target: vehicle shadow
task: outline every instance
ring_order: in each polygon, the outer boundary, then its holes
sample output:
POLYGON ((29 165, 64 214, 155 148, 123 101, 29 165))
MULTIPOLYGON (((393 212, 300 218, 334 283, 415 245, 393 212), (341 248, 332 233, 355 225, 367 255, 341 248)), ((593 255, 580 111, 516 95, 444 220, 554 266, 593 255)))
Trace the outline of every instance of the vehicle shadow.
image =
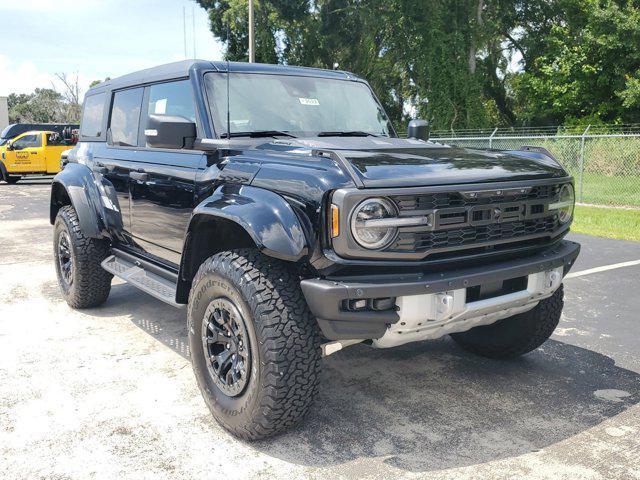
POLYGON ((25 177, 14 184, 8 184, 4 181, 0 181, 0 186, 6 188, 11 188, 16 189, 21 186, 30 185, 46 185, 51 184, 53 179, 53 175, 49 176, 25 177))
MULTIPOLYGON (((404 470, 415 472, 472 465, 520 455, 546 447, 590 428, 640 402, 640 375, 616 366, 611 358, 586 349, 551 340, 532 353, 514 361, 493 361, 474 356, 463 351, 448 339, 416 343, 381 351, 362 345, 350 347, 325 359, 320 393, 308 417, 296 428, 278 437, 249 444, 260 452, 298 465, 318 467, 349 463, 362 458, 383 458, 385 463, 404 470)), ((98 316, 122 315, 126 310, 134 324, 185 358, 189 356, 186 335, 186 311, 170 309, 127 285, 114 285, 112 295, 104 308, 90 312, 98 316)))

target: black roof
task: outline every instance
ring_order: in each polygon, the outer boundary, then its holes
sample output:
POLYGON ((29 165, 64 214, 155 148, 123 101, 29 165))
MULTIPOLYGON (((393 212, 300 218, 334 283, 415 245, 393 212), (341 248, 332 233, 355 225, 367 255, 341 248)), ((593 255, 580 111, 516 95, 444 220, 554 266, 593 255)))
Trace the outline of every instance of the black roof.
POLYGON ((187 78, 191 69, 202 70, 210 70, 226 72, 227 68, 232 72, 281 74, 328 78, 347 80, 360 80, 356 75, 343 71, 314 68, 254 63, 197 60, 193 59, 170 63, 132 73, 100 83, 89 90, 87 95, 107 90, 179 78, 187 78))

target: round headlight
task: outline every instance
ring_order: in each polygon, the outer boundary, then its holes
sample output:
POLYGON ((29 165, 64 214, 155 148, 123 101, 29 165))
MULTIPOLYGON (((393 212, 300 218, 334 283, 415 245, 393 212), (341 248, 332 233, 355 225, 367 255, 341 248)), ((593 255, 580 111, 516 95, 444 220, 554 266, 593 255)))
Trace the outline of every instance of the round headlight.
POLYGON ((561 223, 564 224, 570 221, 572 217, 574 208, 575 199, 574 190, 571 184, 564 184, 560 189, 559 195, 558 210, 558 217, 561 223))
POLYGON ((395 206, 388 200, 381 198, 370 198, 360 203, 353 212, 351 218, 351 228, 352 234, 357 243, 361 246, 368 249, 379 249, 388 245, 393 239, 397 231, 396 227, 385 226, 383 222, 377 221, 395 217, 397 213, 395 206))

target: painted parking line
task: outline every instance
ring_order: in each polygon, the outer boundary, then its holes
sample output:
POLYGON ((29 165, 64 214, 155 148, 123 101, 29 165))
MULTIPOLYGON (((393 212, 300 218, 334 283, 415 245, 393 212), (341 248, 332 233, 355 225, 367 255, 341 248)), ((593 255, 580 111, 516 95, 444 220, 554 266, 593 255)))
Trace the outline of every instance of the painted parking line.
POLYGON ((596 273, 627 267, 633 266, 640 265, 640 260, 630 261, 624 262, 603 266, 593 268, 581 271, 570 273, 564 277, 567 278, 565 279, 579 277, 591 274, 596 273))

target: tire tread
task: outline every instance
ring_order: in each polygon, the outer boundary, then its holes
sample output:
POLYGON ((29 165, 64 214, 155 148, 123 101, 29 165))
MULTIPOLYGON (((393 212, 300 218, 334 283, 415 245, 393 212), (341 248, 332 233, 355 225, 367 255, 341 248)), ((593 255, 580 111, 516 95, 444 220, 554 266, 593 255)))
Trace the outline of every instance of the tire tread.
POLYGON ((552 334, 559 322, 563 307, 563 285, 550 297, 543 300, 531 310, 499 321, 494 324, 474 328, 469 331, 450 335, 456 342, 467 351, 485 357, 496 359, 502 359, 515 358, 530 352, 541 346, 552 334), (518 334, 507 338, 501 334, 500 329, 507 322, 517 322, 518 334))
MULTIPOLYGON (((254 249, 242 249, 218 253, 203 262, 191 284, 196 285, 211 272, 215 272, 229 279, 241 292, 254 316, 253 323, 260 346, 262 362, 261 389, 259 405, 242 426, 229 425, 211 406, 212 413, 221 424, 235 436, 248 440, 254 440, 271 436, 297 424, 309 409, 318 391, 321 361, 320 336, 316 322, 309 310, 299 286, 299 273, 288 263, 265 256, 254 249)), ((189 312, 193 303, 194 288, 190 291, 189 312)))
POLYGON ((56 222, 62 221, 68 230, 71 241, 73 245, 75 274, 72 285, 68 292, 63 292, 66 301, 73 309, 81 309, 97 307, 105 302, 109 295, 111 286, 112 275, 101 267, 101 263, 109 254, 109 241, 87 237, 82 232, 77 214, 72 205, 66 205, 59 210, 56 222))

